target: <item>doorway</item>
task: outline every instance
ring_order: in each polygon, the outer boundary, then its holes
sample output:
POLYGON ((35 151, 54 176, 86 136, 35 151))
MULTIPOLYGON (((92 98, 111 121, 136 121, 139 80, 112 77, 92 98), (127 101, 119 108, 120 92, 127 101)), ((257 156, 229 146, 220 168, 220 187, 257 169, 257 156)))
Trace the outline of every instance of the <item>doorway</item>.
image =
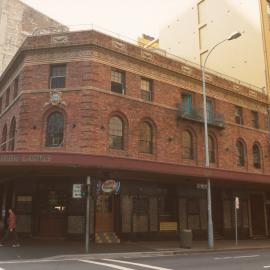
POLYGON ((252 231, 252 235, 255 236, 263 236, 266 234, 265 221, 264 202, 264 198, 262 194, 251 194, 250 197, 250 203, 251 217, 252 231))
POLYGON ((66 233, 67 220, 66 216, 67 206, 66 195, 63 190, 53 190, 41 190, 39 194, 40 209, 39 228, 39 235, 42 237, 64 237, 66 233))
POLYGON ((96 223, 95 230, 97 233, 104 232, 114 232, 115 230, 114 226, 115 220, 114 221, 115 207, 115 196, 110 194, 106 194, 104 193, 98 195, 96 201, 96 223))
POLYGON ((216 239, 224 237, 223 236, 223 209, 222 192, 221 190, 213 189, 212 196, 212 212, 213 224, 214 236, 216 239))

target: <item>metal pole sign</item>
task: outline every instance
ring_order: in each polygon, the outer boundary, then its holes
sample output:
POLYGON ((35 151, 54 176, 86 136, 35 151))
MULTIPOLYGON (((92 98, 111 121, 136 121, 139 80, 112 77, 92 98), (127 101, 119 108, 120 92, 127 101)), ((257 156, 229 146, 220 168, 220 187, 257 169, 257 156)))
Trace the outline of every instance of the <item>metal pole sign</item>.
POLYGON ((91 177, 89 176, 87 176, 86 184, 87 188, 86 201, 86 221, 85 238, 85 252, 88 253, 89 253, 89 246, 90 228, 90 193, 91 177))
POLYGON ((82 184, 73 184, 72 194, 72 198, 79 199, 83 198, 82 197, 82 184))
POLYGON ((235 210, 235 244, 238 245, 238 213, 237 213, 240 206, 239 201, 239 197, 235 197, 235 208, 234 206, 235 210))

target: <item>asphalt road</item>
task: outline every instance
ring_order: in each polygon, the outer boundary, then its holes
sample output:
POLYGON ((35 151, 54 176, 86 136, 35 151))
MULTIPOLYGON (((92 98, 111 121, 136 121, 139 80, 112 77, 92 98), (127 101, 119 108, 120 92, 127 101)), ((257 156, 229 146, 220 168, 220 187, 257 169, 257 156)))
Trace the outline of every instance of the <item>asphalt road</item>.
POLYGON ((248 250, 250 251, 228 252, 220 252, 196 254, 185 254, 177 256, 162 256, 148 257, 132 258, 110 259, 94 259, 90 257, 77 257, 64 259, 32 260, 27 261, 21 260, 0 262, 0 270, 90 270, 108 270, 112 269, 127 270, 145 270, 149 269, 162 270, 198 270, 209 270, 213 269, 217 270, 243 270, 270 269, 270 250, 248 250))

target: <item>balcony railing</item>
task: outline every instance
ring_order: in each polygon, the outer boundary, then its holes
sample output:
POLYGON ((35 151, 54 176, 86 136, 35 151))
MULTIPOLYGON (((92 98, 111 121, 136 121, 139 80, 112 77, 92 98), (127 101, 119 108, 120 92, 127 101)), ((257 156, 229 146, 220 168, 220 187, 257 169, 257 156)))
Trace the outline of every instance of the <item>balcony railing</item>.
MULTIPOLYGON (((182 108, 181 104, 177 104, 177 120, 185 119, 201 123, 204 123, 204 119, 203 108, 197 107, 188 109, 184 108, 182 108)), ((212 111, 214 112, 208 113, 207 122, 210 125, 220 128, 225 128, 225 123, 223 114, 216 112, 212 111)))

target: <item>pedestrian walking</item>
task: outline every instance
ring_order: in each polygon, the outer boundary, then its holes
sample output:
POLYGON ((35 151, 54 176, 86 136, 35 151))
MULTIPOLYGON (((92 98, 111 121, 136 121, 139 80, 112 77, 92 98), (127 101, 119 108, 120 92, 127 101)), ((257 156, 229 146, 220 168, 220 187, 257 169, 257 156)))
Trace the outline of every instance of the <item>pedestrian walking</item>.
POLYGON ((11 234, 13 238, 13 242, 12 247, 19 247, 20 245, 19 243, 17 234, 16 229, 16 216, 13 210, 13 209, 10 208, 8 211, 9 216, 8 217, 8 228, 5 233, 1 241, 0 246, 3 246, 6 241, 9 237, 11 234))

